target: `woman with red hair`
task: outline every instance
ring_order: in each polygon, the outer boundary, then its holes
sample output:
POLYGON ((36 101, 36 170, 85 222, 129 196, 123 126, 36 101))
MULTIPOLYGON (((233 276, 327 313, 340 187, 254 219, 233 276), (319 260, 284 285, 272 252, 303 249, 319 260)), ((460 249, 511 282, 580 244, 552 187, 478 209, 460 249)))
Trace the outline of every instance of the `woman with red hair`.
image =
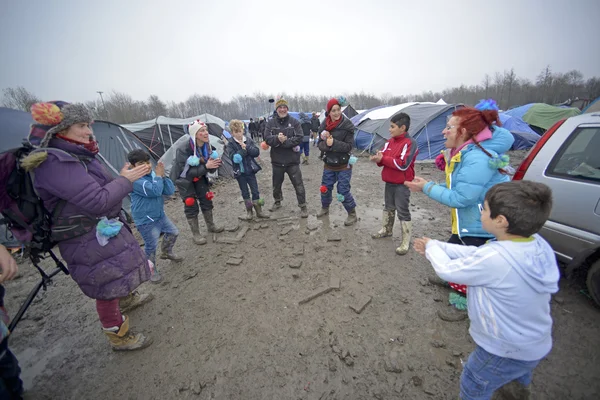
MULTIPOLYGON (((467 107, 456 110, 452 115, 443 131, 446 150, 436 158, 436 163, 446 174, 445 183, 439 184, 427 181, 420 177, 415 177, 413 181, 404 183, 413 191, 422 191, 429 197, 451 208, 452 234, 448 243, 472 246, 480 246, 493 237, 482 228, 480 214, 484 204, 485 194, 493 185, 510 180, 507 172, 508 156, 503 154, 510 149, 514 141, 512 134, 501 126, 495 100, 483 100, 476 107, 467 107)), ((466 295, 466 286, 449 283, 452 288, 466 295)))

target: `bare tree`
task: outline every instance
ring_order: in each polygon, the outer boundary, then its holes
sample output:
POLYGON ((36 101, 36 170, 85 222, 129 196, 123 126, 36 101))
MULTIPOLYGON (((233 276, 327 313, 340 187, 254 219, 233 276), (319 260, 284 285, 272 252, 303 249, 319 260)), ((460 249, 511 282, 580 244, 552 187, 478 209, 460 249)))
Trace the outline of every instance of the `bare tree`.
POLYGON ((24 111, 29 112, 32 105, 36 103, 42 101, 32 93, 26 90, 24 87, 19 86, 15 88, 7 88, 2 90, 3 94, 2 105, 5 107, 24 111))
POLYGON ((514 68, 511 68, 510 71, 505 71, 504 74, 504 85, 506 86, 507 90, 507 98, 506 105, 508 108, 508 106, 511 102, 511 94, 513 87, 515 84, 517 79, 514 70, 514 68))
POLYGON ((147 110, 147 115, 148 119, 152 119, 161 116, 165 116, 168 114, 167 107, 165 103, 159 99, 159 97, 155 95, 150 95, 146 104, 147 110))

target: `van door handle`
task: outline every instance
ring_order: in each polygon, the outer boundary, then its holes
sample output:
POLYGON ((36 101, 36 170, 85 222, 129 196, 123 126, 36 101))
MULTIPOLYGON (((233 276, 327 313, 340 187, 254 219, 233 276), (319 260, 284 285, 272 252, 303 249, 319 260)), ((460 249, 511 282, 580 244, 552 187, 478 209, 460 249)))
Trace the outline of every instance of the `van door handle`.
POLYGON ((600 199, 599 199, 595 209, 594 212, 596 215, 600 216, 600 199))

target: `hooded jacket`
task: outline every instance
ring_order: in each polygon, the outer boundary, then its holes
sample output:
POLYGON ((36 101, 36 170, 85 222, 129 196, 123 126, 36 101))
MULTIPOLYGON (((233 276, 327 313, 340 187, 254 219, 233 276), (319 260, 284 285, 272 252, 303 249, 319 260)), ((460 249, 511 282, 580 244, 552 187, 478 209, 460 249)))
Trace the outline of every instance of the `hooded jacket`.
POLYGON ((303 132, 299 121, 289 115, 281 119, 276 113, 274 117, 268 120, 265 130, 264 137, 266 142, 270 147, 271 164, 283 167, 291 165, 296 165, 300 163, 300 151, 294 151, 295 147, 300 145, 303 141, 303 132), (278 138, 280 131, 288 138, 283 144, 278 138))
POLYGON ((145 255, 126 222, 121 213, 122 201, 132 190, 132 183, 124 177, 113 178, 93 154, 82 147, 54 137, 49 143, 49 147, 61 149, 65 152, 44 152, 32 154, 22 161, 23 167, 34 172, 34 186, 48 211, 52 212, 60 199, 67 201, 60 217, 69 217, 77 215, 85 215, 92 218, 100 218, 104 216, 111 218, 119 217, 123 225, 117 236, 111 238, 104 247, 99 244, 94 229, 83 235, 58 243, 60 254, 66 262, 71 276, 86 295, 94 299, 108 300, 124 297, 150 278, 150 269, 145 255), (80 160, 86 160, 84 166, 80 160))
MULTIPOLYGON (((445 172, 446 176, 446 184, 427 183, 423 189, 423 193, 435 200, 451 208, 452 228, 452 233, 460 236, 487 237, 493 237, 483 230, 480 219, 480 212, 483 206, 485 196, 489 188, 499 183, 505 182, 510 180, 509 176, 501 174, 497 168, 490 166, 490 157, 474 144, 468 144, 451 158, 449 150, 444 151, 446 162, 445 172)), ((501 155, 510 149, 514 141, 513 135, 506 129, 493 126, 492 138, 479 143, 493 156, 501 155)))
POLYGON ((536 234, 531 237, 510 241, 491 241, 480 247, 456 245, 433 240, 426 245, 426 256, 441 279, 468 285, 468 313, 471 324, 470 333, 476 343, 490 353, 502 357, 526 361, 540 360, 548 354, 552 347, 552 320, 550 312, 551 294, 557 293, 560 274, 552 247, 540 236, 536 234))
POLYGON ((157 221, 165 216, 164 209, 164 202, 163 195, 169 196, 174 194, 175 190, 173 182, 167 177, 159 177, 153 172, 133 182, 133 192, 131 195, 131 213, 136 226, 147 224, 157 221))

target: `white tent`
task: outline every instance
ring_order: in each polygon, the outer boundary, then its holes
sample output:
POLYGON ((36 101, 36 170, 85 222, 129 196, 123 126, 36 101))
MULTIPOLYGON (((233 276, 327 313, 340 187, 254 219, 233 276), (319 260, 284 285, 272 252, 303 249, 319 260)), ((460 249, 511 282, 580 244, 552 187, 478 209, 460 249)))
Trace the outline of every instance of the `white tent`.
POLYGON ((207 113, 193 117, 180 119, 161 116, 151 120, 135 123, 122 125, 127 129, 135 134, 158 157, 162 156, 178 139, 187 133, 187 126, 194 121, 199 120, 207 124, 211 135, 221 138, 225 124, 224 120, 207 113))

